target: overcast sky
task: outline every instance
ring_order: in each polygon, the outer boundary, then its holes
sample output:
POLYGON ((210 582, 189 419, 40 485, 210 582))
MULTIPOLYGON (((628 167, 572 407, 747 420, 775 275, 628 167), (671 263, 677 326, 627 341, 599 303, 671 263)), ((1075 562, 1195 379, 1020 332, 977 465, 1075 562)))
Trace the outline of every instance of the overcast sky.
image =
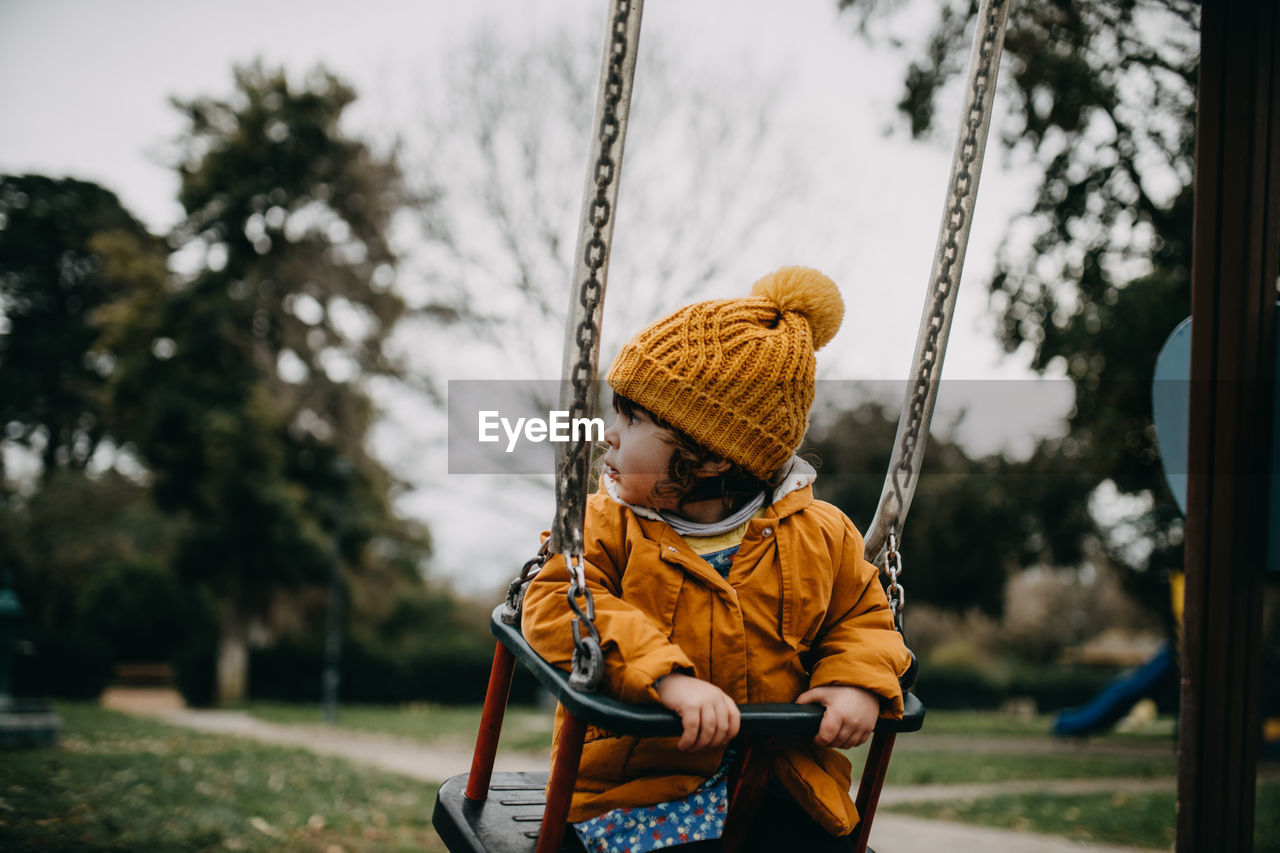
MULTIPOLYGON (((176 178, 166 162, 166 146, 182 128, 168 98, 229 94, 232 65, 257 58, 299 74, 320 62, 354 84, 362 99, 351 109, 352 130, 376 133, 411 128, 446 50, 485 26, 510 39, 567 28, 603 29, 603 0, 443 0, 337 2, 319 0, 229 0, 201 4, 172 0, 0 0, 0 172, 70 176, 102 183, 159 233, 177 221, 176 178)), ((817 265, 840 282, 850 308, 845 332, 819 357, 824 376, 841 379, 902 378, 914 345, 945 189, 959 102, 940 105, 943 132, 933 141, 912 142, 894 115, 906 55, 869 44, 835 13, 835 0, 711 0, 677 3, 649 2, 641 39, 689 61, 690 74, 707 63, 751 64, 754 73, 784 81, 786 118, 798 150, 822 175, 822 191, 814 197, 811 233, 827 235, 847 224, 848 239, 819 239, 777 249, 778 262, 817 265)), ((1033 176, 994 148, 987 157, 945 377, 1018 382, 1018 394, 996 393, 1003 400, 1021 400, 1020 411, 1000 410, 985 421, 971 411, 993 408, 973 402, 964 437, 981 453, 1004 447, 1026 450, 1034 434, 1056 429, 1063 391, 1028 382, 1023 357, 1004 357, 994 341, 984 285, 1009 217, 1026 204, 1033 176)), ((415 466, 389 460, 415 484, 401 507, 429 522, 435 535, 441 569, 472 589, 494 584, 518 566, 525 548, 501 537, 475 535, 474 508, 491 491, 508 487, 489 478, 452 479, 437 460, 415 466)), ((898 35, 919 38, 933 22, 931 3, 915 3, 922 11, 894 22, 898 35)), ((549 518, 549 508, 520 498, 524 517, 549 518)), ((397 435, 416 429, 405 421, 394 425, 397 435)))

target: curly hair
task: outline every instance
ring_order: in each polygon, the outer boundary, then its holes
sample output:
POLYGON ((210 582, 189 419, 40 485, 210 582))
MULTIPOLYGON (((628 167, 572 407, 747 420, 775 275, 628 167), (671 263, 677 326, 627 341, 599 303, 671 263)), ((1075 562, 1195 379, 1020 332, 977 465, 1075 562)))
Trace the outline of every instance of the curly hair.
MULTIPOLYGON (((721 458, 682 431, 628 398, 615 392, 613 396, 612 406, 615 412, 626 417, 642 414, 660 428, 668 432, 673 451, 665 480, 657 484, 654 489, 658 494, 676 499, 679 507, 697 501, 716 499, 722 500, 726 511, 732 511, 764 492, 771 492, 779 483, 762 480, 737 463, 728 460, 731 467, 723 475, 699 478, 694 473, 706 462, 721 458)), ((771 479, 780 480, 781 471, 771 479)))

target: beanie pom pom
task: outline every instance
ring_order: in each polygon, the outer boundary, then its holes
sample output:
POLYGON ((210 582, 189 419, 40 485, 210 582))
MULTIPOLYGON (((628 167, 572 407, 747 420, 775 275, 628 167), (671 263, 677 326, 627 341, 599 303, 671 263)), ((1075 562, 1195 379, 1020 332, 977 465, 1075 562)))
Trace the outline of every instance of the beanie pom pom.
POLYGON ((829 277, 812 268, 793 266, 782 268, 758 280, 752 288, 751 295, 764 298, 775 304, 780 311, 800 313, 807 319, 812 333, 814 350, 820 349, 832 339, 840 328, 844 313, 844 304, 838 288, 829 277))

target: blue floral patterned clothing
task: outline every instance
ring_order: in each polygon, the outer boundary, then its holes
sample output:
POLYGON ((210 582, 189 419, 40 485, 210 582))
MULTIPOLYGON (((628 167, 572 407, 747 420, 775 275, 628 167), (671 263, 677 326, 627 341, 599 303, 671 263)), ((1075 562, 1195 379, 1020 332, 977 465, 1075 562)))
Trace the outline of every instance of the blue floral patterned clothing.
POLYGON ((739 548, 739 544, 734 546, 713 552, 699 555, 723 577, 727 577, 733 558, 739 548))
MULTIPOLYGON (((691 794, 681 799, 642 807, 618 808, 573 826, 588 853, 647 853, 652 850, 721 837, 727 805, 727 777, 734 753, 730 747, 715 773, 691 794)), ((739 541, 728 547, 700 554, 721 576, 726 576, 742 537, 740 531, 735 538, 739 541)))
POLYGON ((727 779, 733 752, 730 748, 718 769, 703 785, 684 798, 645 807, 618 808, 574 825, 578 837, 588 853, 647 853, 657 849, 717 838, 722 834, 727 806, 727 779))

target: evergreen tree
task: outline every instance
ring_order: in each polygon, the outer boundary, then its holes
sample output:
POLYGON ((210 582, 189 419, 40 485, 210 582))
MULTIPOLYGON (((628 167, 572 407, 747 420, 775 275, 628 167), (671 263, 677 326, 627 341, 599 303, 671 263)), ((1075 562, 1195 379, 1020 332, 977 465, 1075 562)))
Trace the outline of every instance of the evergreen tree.
POLYGON ((0 420, 5 438, 21 443, 39 455, 46 481, 61 467, 83 470, 108 431, 103 387, 114 366, 112 355, 96 350, 95 312, 120 295, 123 284, 106 273, 106 254, 125 246, 137 256, 164 259, 164 247, 124 208, 113 193, 93 183, 33 175, 0 177, 0 420))
POLYGON ((133 440, 154 476, 154 492, 161 506, 185 519, 175 566, 184 577, 210 586, 221 604, 218 699, 233 704, 245 694, 248 628, 282 590, 326 582, 335 558, 354 568, 375 558, 365 546, 378 537, 416 554, 395 564, 415 578, 426 535, 395 519, 389 506, 393 480, 365 447, 373 412, 363 381, 397 373, 382 345, 404 308, 393 288, 396 258, 387 236, 394 214, 408 201, 393 156, 381 156, 343 131, 340 117, 356 95, 328 72, 316 71, 297 87, 282 73, 256 65, 237 69, 233 97, 175 103, 187 120, 178 167, 185 218, 170 237, 179 276, 160 296, 145 288, 118 306, 106 340, 132 341, 111 382, 124 433, 133 440))
MULTIPOLYGON (((999 131, 1005 146, 1040 169, 1041 181, 1032 206, 1010 229, 990 284, 991 302, 1005 349, 1029 352, 1034 371, 1065 376, 1074 384, 1076 400, 1069 419, 1070 435, 1043 462, 1063 482, 1065 472, 1086 471, 1073 504, 1083 506, 1099 483, 1111 479, 1121 492, 1147 497, 1151 508, 1133 523, 1151 547, 1112 550, 1112 556, 1137 572, 1132 578, 1158 610, 1165 610, 1164 571, 1181 563, 1181 522, 1161 474, 1151 414, 1150 387, 1156 355, 1172 328, 1189 313, 1192 175, 1199 5, 1191 0, 1031 0, 1011 5, 999 90, 1008 121, 999 131)), ((917 138, 936 126, 939 99, 959 100, 952 83, 965 67, 977 7, 966 0, 944 0, 934 31, 908 72, 900 108, 917 138)), ((840 6, 861 13, 864 27, 875 28, 877 0, 837 0, 840 6)), ((1073 535, 1107 537, 1086 514, 1076 512, 1073 535)), ((1072 524, 1065 518, 1047 520, 1062 529, 1072 524)))

